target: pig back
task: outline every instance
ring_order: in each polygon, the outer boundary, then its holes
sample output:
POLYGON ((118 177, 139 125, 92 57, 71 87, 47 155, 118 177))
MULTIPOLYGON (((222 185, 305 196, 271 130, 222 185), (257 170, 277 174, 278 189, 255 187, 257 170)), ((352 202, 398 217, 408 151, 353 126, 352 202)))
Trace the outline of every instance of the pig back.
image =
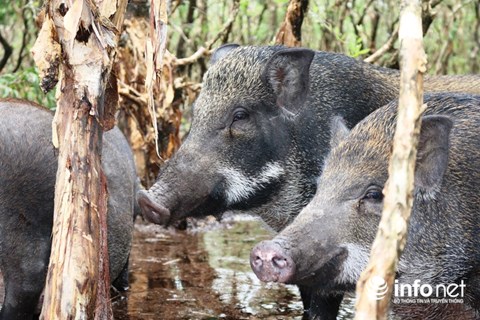
MULTIPOLYGON (((56 152, 51 142, 51 133, 52 113, 38 106, 14 100, 0 101, 0 206, 15 212, 27 222, 37 226, 45 232, 51 231, 55 180, 57 164, 56 152)), ((11 219, 19 216, 12 213, 11 219)))
MULTIPOLYGON (((53 113, 42 107, 23 100, 0 100, 0 240, 0 244, 16 235, 9 230, 18 230, 19 223, 36 227, 22 228, 20 232, 33 232, 39 235, 38 239, 49 239, 52 231, 54 204, 54 191, 57 167, 57 152, 51 141, 53 113)), ((104 134, 102 162, 108 185, 108 240, 111 278, 112 282, 120 273, 127 262, 131 244, 136 177, 132 153, 125 138, 117 127, 104 134)))

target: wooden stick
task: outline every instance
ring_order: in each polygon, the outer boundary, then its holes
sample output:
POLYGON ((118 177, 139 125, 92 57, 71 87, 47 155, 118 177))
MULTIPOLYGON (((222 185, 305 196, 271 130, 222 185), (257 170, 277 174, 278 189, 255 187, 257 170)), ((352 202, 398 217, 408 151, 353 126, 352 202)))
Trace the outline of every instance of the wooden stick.
POLYGON ((424 110, 422 106, 423 94, 423 74, 426 70, 426 59, 422 44, 422 37, 421 2, 417 0, 403 0, 401 10, 399 36, 401 43, 400 53, 401 63, 401 77, 399 106, 397 123, 393 146, 393 151, 389 167, 389 177, 385 189, 384 207, 381 220, 376 238, 373 244, 369 264, 362 274, 357 284, 356 320, 387 319, 388 312, 398 261, 406 242, 408 225, 413 201, 414 173, 416 157, 416 149, 420 128, 421 116, 424 110), (385 283, 388 289, 384 296, 375 296, 375 291, 385 283))

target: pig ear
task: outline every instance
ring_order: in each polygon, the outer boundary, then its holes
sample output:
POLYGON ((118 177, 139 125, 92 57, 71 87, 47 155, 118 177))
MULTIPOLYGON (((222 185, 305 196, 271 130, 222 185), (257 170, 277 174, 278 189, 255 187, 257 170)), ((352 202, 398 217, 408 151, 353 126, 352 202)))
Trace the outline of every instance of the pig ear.
POLYGON ((415 174, 415 185, 416 185, 426 190, 430 190, 441 184, 445 172, 448 164, 449 142, 449 136, 453 123, 447 116, 426 116, 422 118, 422 123, 418 146, 415 174))
POLYGON ((268 86, 272 87, 277 97, 276 103, 284 111, 291 114, 295 114, 305 101, 308 94, 310 81, 309 76, 309 69, 315 53, 311 50, 298 48, 293 49, 284 49, 277 52, 270 58, 266 65, 262 75, 262 81, 268 86))
POLYGON ((349 133, 350 131, 346 125, 344 119, 340 116, 335 116, 332 118, 330 130, 331 134, 330 141, 330 149, 332 149, 338 145, 349 133))
POLYGON ((237 44, 225 44, 216 49, 213 53, 210 60, 210 65, 212 65, 216 63, 218 61, 223 58, 231 51, 239 47, 239 45, 237 44))

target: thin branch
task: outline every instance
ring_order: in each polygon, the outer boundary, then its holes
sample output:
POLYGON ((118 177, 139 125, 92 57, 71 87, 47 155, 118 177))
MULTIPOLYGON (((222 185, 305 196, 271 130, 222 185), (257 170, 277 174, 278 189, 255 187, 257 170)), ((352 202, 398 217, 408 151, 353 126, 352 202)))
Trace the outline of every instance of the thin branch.
POLYGON ((258 24, 256 24, 260 26, 263 22, 264 15, 267 10, 268 6, 267 2, 265 2, 265 3, 260 14, 259 13, 258 24))
POLYGON ((369 0, 369 2, 365 5, 363 10, 360 16, 356 20, 356 16, 355 11, 351 9, 355 7, 355 1, 353 0, 352 1, 351 5, 350 6, 348 2, 349 1, 345 2, 345 10, 349 11, 349 15, 351 22, 351 23, 354 29, 354 32, 357 38, 361 38, 362 34, 365 35, 365 32, 360 32, 358 26, 362 25, 368 10, 374 2, 376 0, 369 0))
POLYGON ((182 66, 194 63, 199 59, 211 53, 210 52, 210 51, 203 47, 200 47, 195 53, 190 56, 186 58, 176 59, 172 63, 177 66, 182 66))
POLYGON ((365 62, 372 63, 376 62, 379 58, 380 58, 387 52, 392 49, 394 44, 398 37, 398 25, 385 44, 375 52, 364 60, 365 62))
POLYGON ((369 43, 368 47, 370 51, 370 52, 374 52, 376 48, 376 45, 378 30, 380 23, 380 19, 381 15, 380 15, 377 7, 374 7, 374 11, 371 23, 372 25, 369 39, 369 43))
POLYGON ((128 99, 132 101, 142 107, 146 105, 148 102, 147 98, 145 97, 146 95, 138 91, 134 88, 119 80, 118 79, 119 89, 119 94, 128 99))
POLYGON ((206 42, 206 46, 198 48, 196 52, 190 56, 185 58, 179 58, 181 59, 174 58, 173 64, 177 66, 182 66, 195 63, 200 59, 211 54, 213 45, 217 41, 221 38, 226 36, 230 32, 234 22, 238 14, 239 8, 239 0, 235 0, 231 13, 229 18, 220 31, 216 34, 214 38, 206 42))
POLYGON ((29 29, 28 20, 25 14, 25 13, 27 9, 25 8, 23 9, 22 10, 22 18, 24 29, 22 36, 22 41, 20 49, 18 54, 18 58, 17 63, 13 71, 14 72, 18 71, 18 70, 21 66, 21 65, 24 55, 23 53, 27 45, 28 27, 29 29))
POLYGON ((0 32, 0 42, 2 45, 4 49, 4 54, 2 59, 0 62, 0 72, 2 71, 6 64, 13 51, 13 49, 10 45, 2 35, 0 32))
POLYGON ((186 21, 183 23, 183 27, 181 33, 183 35, 179 40, 177 44, 176 56, 184 56, 185 54, 185 45, 190 45, 189 40, 191 29, 195 19, 194 20, 194 15, 196 8, 196 0, 189 0, 188 3, 188 7, 186 21))
POLYGON ((432 9, 434 8, 442 2, 444 0, 432 0, 430 4, 432 9))
POLYGON ((447 71, 448 61, 453 51, 453 42, 451 38, 450 38, 443 44, 438 58, 435 64, 435 74, 443 74, 447 71))
POLYGON ((213 39, 206 43, 206 46, 205 46, 207 50, 211 50, 213 46, 219 39, 224 38, 229 34, 235 21, 239 11, 240 1, 241 0, 234 0, 233 4, 229 18, 224 24, 221 30, 220 31, 213 39))
POLYGON ((480 50, 480 3, 476 1, 475 6, 475 13, 476 21, 474 29, 474 33, 473 37, 475 45, 474 45, 471 53, 470 54, 470 58, 472 62, 472 72, 474 73, 478 73, 479 71, 478 55, 480 50))
POLYGON ((368 8, 372 5, 375 0, 370 0, 367 4, 362 12, 361 16, 359 18, 356 23, 356 25, 360 25, 363 24, 363 21, 366 15, 368 8))
MULTIPOLYGON (((453 39, 457 33, 457 29, 452 29, 452 36, 447 38, 443 44, 439 52, 438 58, 436 59, 435 70, 435 74, 445 73, 446 69, 447 69, 448 61, 453 51, 453 39)), ((468 0, 454 6, 451 11, 447 19, 445 26, 453 25, 455 20, 457 17, 457 13, 464 7, 469 4, 473 2, 472 0, 468 0)))
POLYGON ((172 28, 179 34, 181 39, 186 43, 188 44, 192 43, 192 42, 185 33, 182 29, 182 28, 176 25, 170 21, 169 20, 168 25, 172 28))
POLYGON ((177 9, 178 8, 179 8, 183 1, 182 0, 178 0, 171 10, 170 13, 170 15, 173 15, 177 9))

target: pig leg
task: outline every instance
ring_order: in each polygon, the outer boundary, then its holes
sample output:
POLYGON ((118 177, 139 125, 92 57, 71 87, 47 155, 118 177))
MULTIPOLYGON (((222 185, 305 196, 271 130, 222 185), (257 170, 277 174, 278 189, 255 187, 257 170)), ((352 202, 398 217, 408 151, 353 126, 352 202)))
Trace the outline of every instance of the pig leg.
POLYGON ((28 320, 33 319, 37 307, 38 301, 44 287, 45 283, 51 244, 50 237, 51 233, 51 229, 42 225, 21 219, 23 211, 16 211, 14 210, 12 214, 2 213, 4 223, 0 224, 2 237, 0 240, 0 265, 4 278, 5 292, 5 296, 0 316, 0 320, 28 320), (10 217, 13 219, 6 219, 10 217))
POLYGON ((300 294, 304 309, 304 313, 308 314, 309 312, 312 296, 312 288, 310 287, 303 286, 299 285, 298 287, 299 287, 300 294))
POLYGON ((36 243, 25 244, 31 247, 23 251, 21 247, 8 252, 10 252, 8 259, 11 264, 5 265, 5 256, 2 260, 2 269, 4 277, 5 291, 5 296, 4 301, 0 315, 0 320, 27 320, 34 319, 34 315, 36 311, 37 305, 45 283, 45 279, 48 265, 48 254, 42 248, 38 248, 36 243), (24 257, 22 251, 30 253, 24 257))
POLYGON ((343 294, 325 296, 325 295, 314 291, 311 295, 311 300, 309 312, 309 318, 312 320, 336 320, 337 316, 343 298, 343 294))
POLYGON ((335 319, 338 313, 340 305, 343 299, 343 295, 336 295, 326 296, 320 293, 313 292, 314 288, 310 287, 304 286, 299 285, 300 294, 304 308, 304 319, 326 320, 335 319))
MULTIPOLYGON (((33 283, 29 292, 22 285, 18 285, 15 280, 5 280, 5 297, 3 306, 0 315, 0 319, 5 320, 14 320, 18 319, 27 320, 34 319, 34 315, 42 290, 43 289, 33 283)), ((30 279, 31 282, 36 280, 30 279)), ((41 280, 42 285, 45 283, 41 280)))
POLYGON ((128 276, 129 270, 129 258, 128 258, 121 272, 115 280, 113 281, 112 286, 116 289, 121 292, 127 291, 129 287, 129 280, 128 276))

